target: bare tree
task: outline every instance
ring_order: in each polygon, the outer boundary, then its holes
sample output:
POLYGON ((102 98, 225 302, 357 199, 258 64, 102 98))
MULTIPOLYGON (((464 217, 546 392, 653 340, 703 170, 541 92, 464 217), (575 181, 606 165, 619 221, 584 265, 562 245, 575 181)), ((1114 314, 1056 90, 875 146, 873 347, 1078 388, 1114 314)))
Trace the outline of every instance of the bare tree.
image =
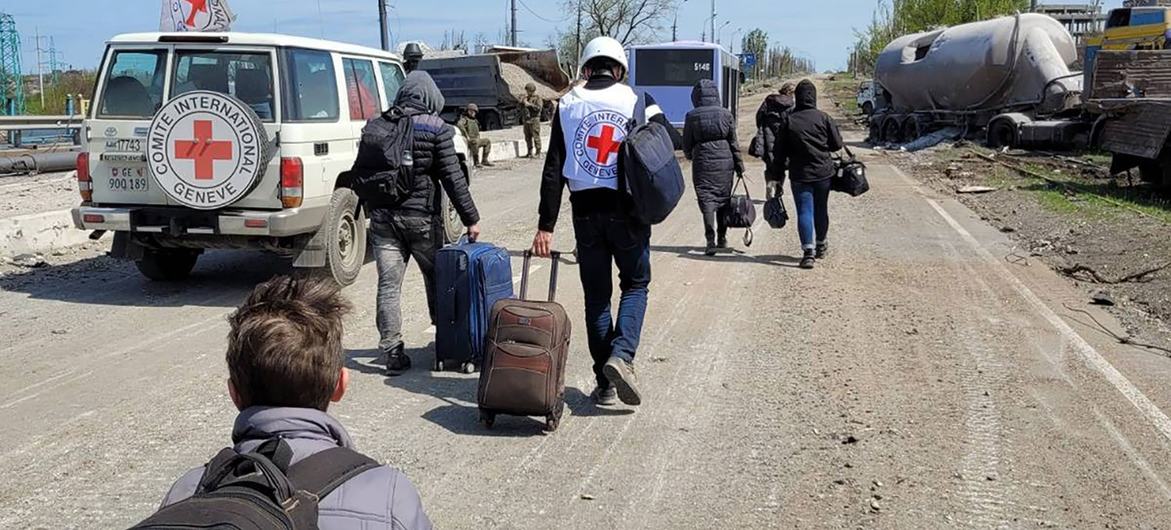
MULTIPOLYGON (((652 39, 663 27, 662 23, 672 14, 677 0, 565 0, 565 12, 576 13, 577 8, 581 10, 583 34, 611 36, 625 45, 652 39)), ((564 30, 562 34, 576 34, 576 21, 574 26, 564 30)))

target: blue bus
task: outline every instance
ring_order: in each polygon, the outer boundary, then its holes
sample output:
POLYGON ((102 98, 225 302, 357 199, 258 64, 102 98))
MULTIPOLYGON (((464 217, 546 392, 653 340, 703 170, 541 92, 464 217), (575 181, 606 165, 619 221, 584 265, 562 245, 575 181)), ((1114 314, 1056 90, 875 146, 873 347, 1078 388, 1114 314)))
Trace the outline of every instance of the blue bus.
POLYGON ((673 125, 682 129, 687 112, 693 109, 691 98, 692 87, 701 79, 712 79, 719 88, 723 106, 736 114, 740 92, 741 78, 739 58, 715 43, 681 41, 661 44, 633 46, 628 48, 629 82, 638 94, 650 93, 673 125))

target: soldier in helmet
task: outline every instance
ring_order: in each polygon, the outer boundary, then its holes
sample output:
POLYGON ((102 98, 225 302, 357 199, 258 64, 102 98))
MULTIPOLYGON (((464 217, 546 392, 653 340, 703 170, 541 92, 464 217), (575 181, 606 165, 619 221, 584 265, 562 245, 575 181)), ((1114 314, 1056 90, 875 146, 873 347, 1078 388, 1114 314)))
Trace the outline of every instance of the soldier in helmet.
POLYGON ((407 73, 409 73, 417 69, 420 62, 423 58, 424 55, 422 50, 418 43, 411 42, 405 46, 403 55, 404 57, 404 67, 407 73))
POLYGON ((536 85, 530 81, 525 87, 526 95, 522 103, 521 114, 527 148, 527 158, 533 158, 535 149, 536 156, 541 156, 542 148, 540 135, 541 123, 541 113, 543 109, 544 101, 536 92, 536 85))
POLYGON ((457 122, 456 126, 465 136, 469 150, 476 168, 483 166, 494 166, 489 160, 491 148, 491 141, 486 138, 481 138, 479 123, 477 119, 478 107, 475 103, 469 103, 466 108, 464 113, 457 122))

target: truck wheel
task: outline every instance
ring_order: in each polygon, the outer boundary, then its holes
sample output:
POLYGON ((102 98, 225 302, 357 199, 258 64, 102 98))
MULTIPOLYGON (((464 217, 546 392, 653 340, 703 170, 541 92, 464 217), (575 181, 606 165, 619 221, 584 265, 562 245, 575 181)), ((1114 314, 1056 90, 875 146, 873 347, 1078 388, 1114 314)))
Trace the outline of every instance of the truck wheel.
POLYGON ((364 213, 358 206, 358 197, 350 188, 337 188, 332 194, 329 212, 322 227, 325 231, 326 259, 326 269, 334 281, 341 286, 347 286, 355 281, 365 260, 366 250, 367 225, 364 213))
POLYGON ((922 132, 919 121, 913 117, 911 117, 904 122, 901 129, 902 131, 902 139, 906 142, 911 142, 922 136, 922 132))
POLYGON ((196 263, 199 255, 199 251, 184 249, 145 249, 143 257, 135 262, 142 275, 153 281, 170 282, 179 281, 188 278, 196 263))
POLYGON ((1161 186, 1166 190, 1171 190, 1171 160, 1161 160, 1159 161, 1145 161, 1139 164, 1139 169, 1141 180, 1151 183, 1157 186, 1161 186))
POLYGON ((862 108, 862 113, 867 116, 872 115, 874 111, 874 106, 872 102, 868 101, 863 103, 862 108))
POLYGON ((1015 148, 1018 142, 1016 124, 1010 120, 1006 119, 996 121, 989 126, 987 136, 988 147, 995 148, 1007 147, 1011 148, 1015 148))
POLYGON ((884 122, 882 128, 882 133, 881 137, 882 141, 890 143, 902 143, 901 130, 901 125, 899 121, 896 117, 888 117, 884 122))

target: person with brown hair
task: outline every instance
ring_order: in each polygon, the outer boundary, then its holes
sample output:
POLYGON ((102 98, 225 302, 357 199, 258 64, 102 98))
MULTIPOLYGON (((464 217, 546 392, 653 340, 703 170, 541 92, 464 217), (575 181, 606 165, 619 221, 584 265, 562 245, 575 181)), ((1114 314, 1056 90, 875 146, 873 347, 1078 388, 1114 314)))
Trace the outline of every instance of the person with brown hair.
MULTIPOLYGON (((268 446, 287 447, 289 469, 312 455, 340 447, 353 450, 353 441, 339 422, 326 412, 330 403, 340 401, 348 388, 349 375, 344 366, 343 318, 351 307, 334 283, 324 278, 279 276, 257 286, 229 319, 227 360, 229 396, 239 411, 232 433, 233 449, 239 454, 262 452, 268 446)), ((396 528, 431 529, 417 490, 402 472, 385 465, 368 469, 350 477, 318 501, 318 520, 320 529, 396 528)), ((203 491, 204 465, 190 471, 174 484, 162 503, 165 508, 203 491)))

